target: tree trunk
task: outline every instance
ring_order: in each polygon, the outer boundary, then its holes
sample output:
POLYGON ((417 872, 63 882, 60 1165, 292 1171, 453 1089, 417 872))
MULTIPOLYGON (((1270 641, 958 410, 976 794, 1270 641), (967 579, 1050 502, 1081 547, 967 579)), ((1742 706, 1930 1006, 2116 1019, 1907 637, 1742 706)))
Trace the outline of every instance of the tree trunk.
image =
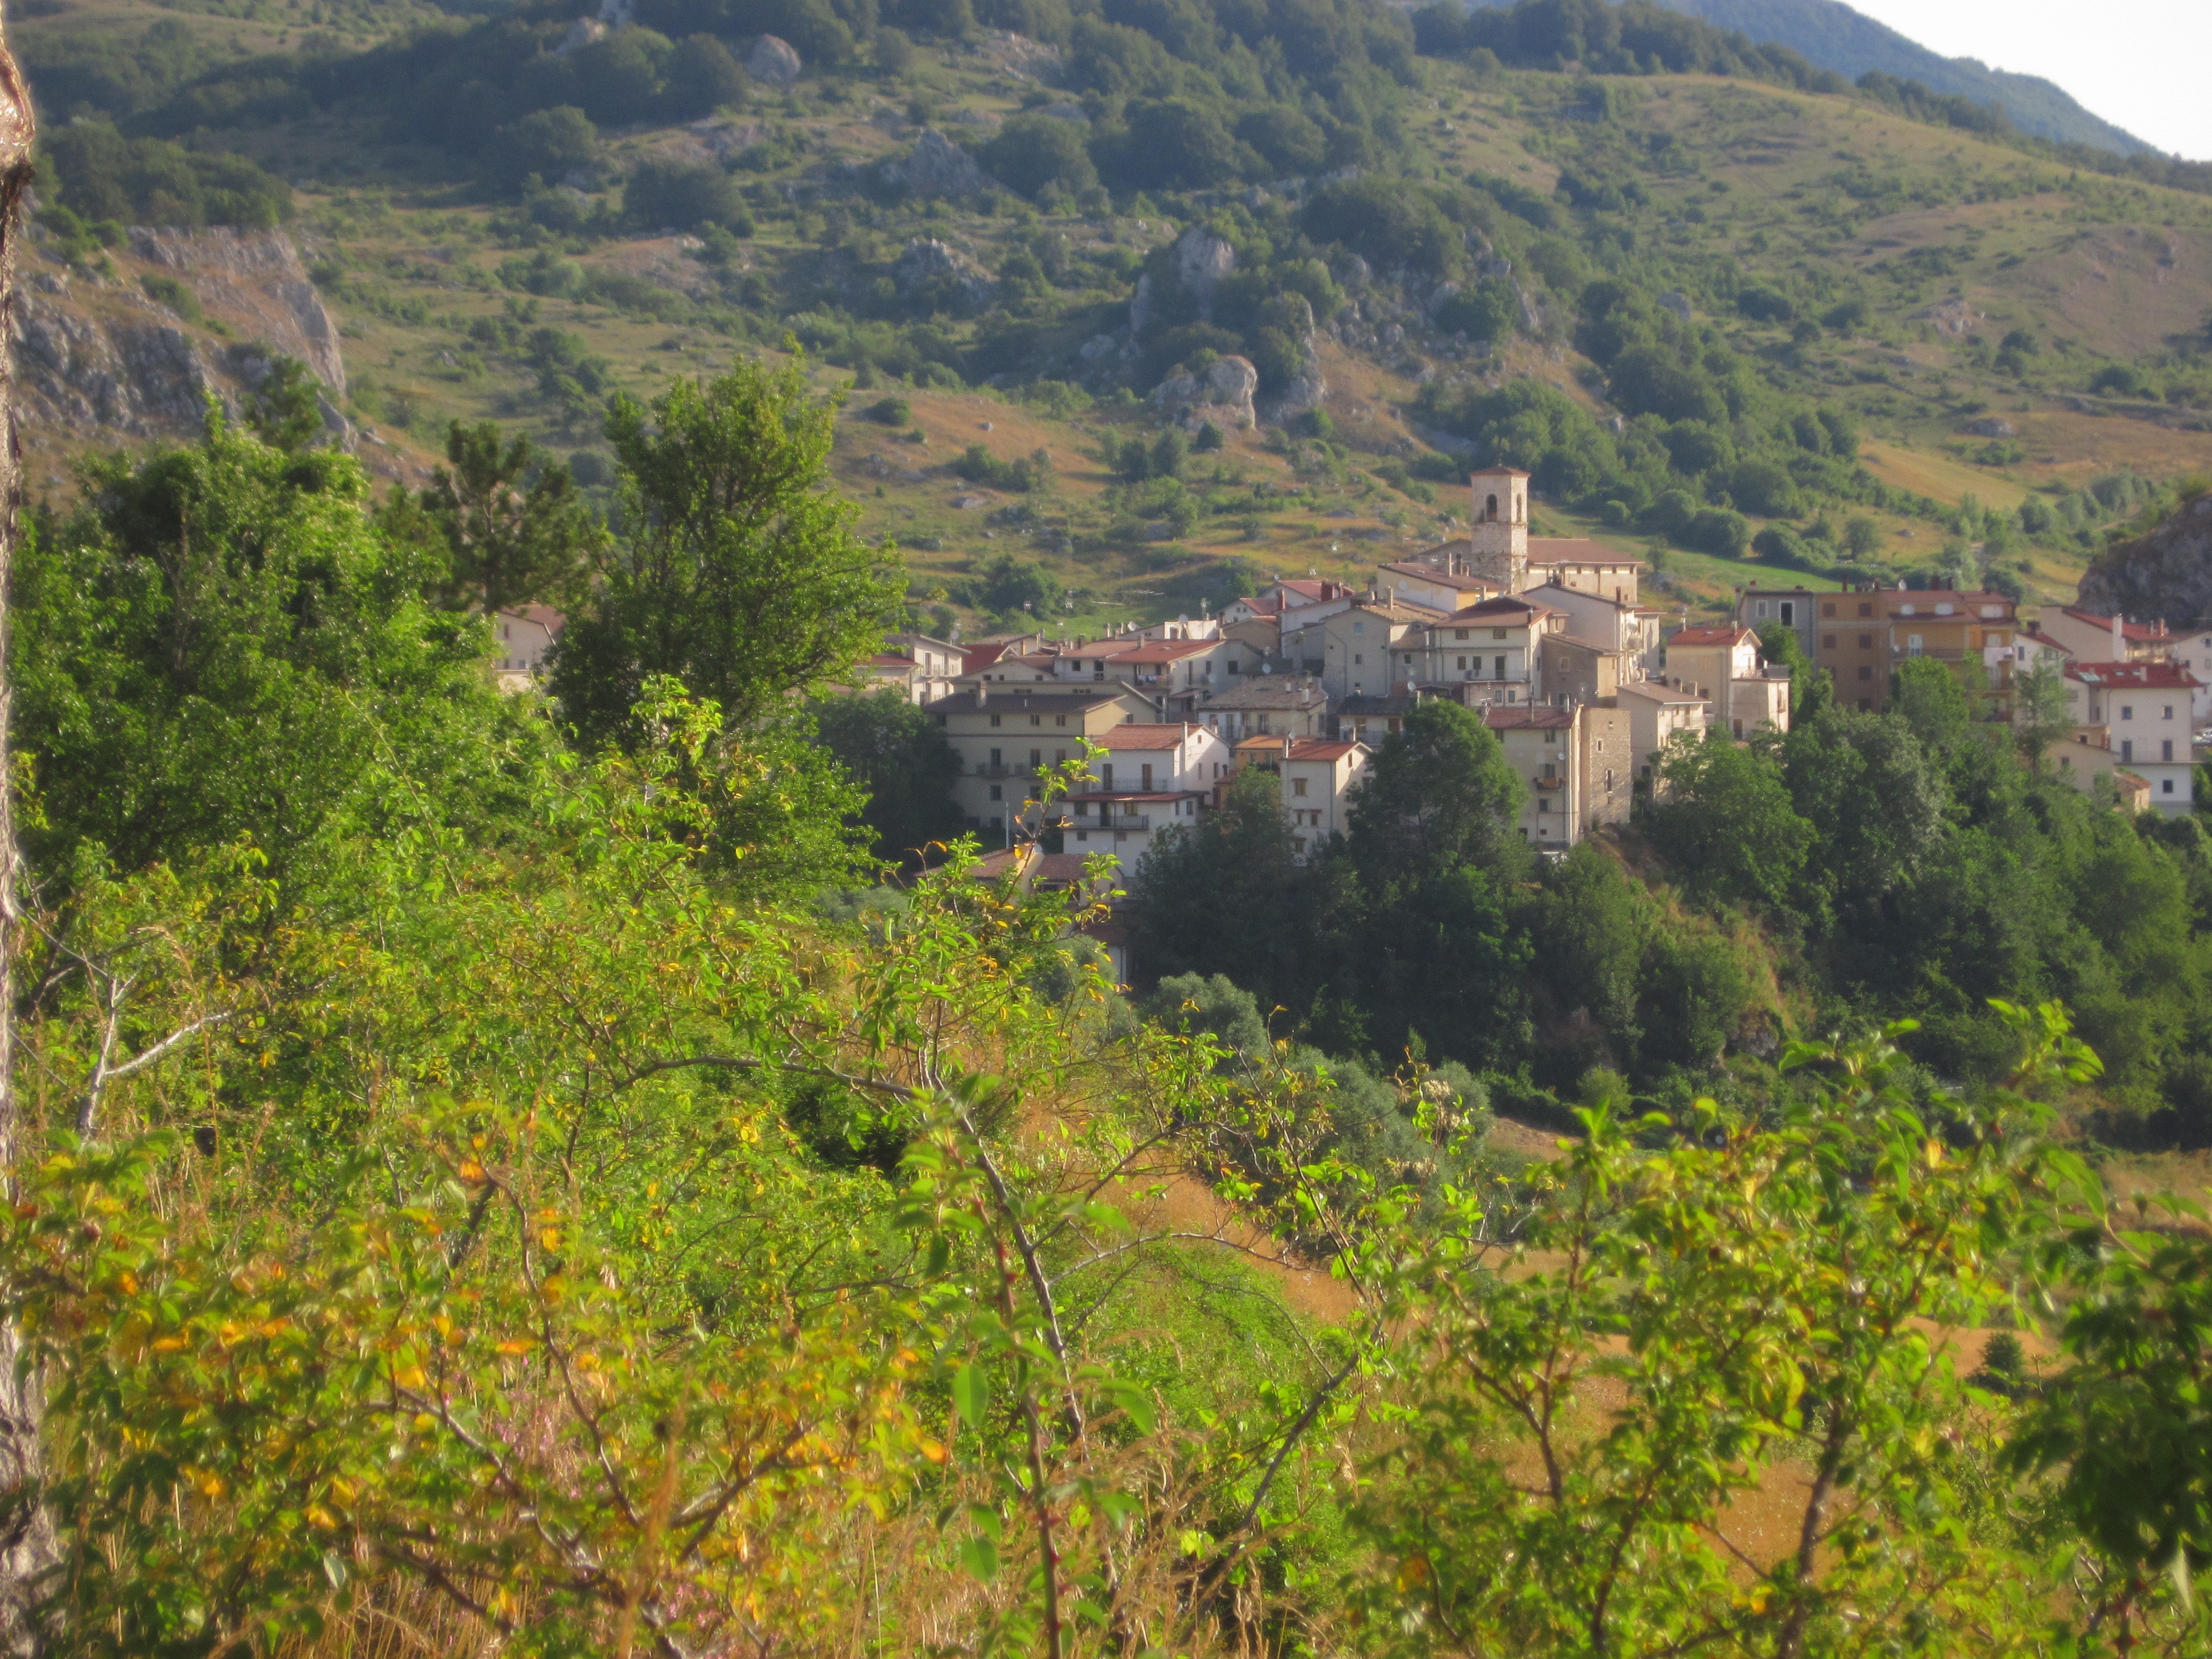
MULTIPOLYGON (((34 125, 30 98, 16 63, 0 33, 0 1182, 9 1200, 15 1198, 21 1144, 13 1077, 13 957, 21 923, 19 908, 19 858, 12 806, 10 726, 13 697, 6 670, 9 633, 8 588, 21 499, 21 458, 15 417, 14 319, 15 274, 25 198, 30 183, 34 125)), ((0 1652, 9 1656, 34 1654, 42 1647, 33 1612, 57 1556, 52 1528, 42 1498, 42 1390, 36 1375, 19 1376, 20 1334, 12 1322, 0 1322, 0 1652)))

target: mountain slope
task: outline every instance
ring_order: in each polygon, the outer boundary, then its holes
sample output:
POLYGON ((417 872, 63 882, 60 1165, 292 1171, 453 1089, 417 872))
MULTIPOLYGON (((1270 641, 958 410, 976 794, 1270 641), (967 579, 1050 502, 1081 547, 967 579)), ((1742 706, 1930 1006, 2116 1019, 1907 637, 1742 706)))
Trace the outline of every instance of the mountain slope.
POLYGON ((1818 65, 1854 80, 1871 70, 1917 81, 1937 94, 1963 95, 1980 103, 1999 105, 2021 131, 2055 141, 2079 143, 2124 155, 2145 152, 2151 146, 2086 109, 2061 88, 2044 78, 1993 70, 1972 58, 1946 58, 1838 0, 1657 0, 1657 3, 1766 42, 1787 46, 1818 65))

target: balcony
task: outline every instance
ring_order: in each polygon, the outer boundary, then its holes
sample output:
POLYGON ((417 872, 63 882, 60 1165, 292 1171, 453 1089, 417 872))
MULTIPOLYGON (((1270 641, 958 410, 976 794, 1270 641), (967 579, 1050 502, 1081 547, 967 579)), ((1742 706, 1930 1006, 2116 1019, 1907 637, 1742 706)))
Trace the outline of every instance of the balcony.
POLYGON ((1152 827, 1152 814, 1141 813, 1134 816, 1118 817, 1103 822, 1078 817, 1068 821, 1069 827, 1078 831, 1085 831, 1095 834, 1113 831, 1149 831, 1152 827))
POLYGON ((1942 662, 1955 663, 1968 659, 1969 653, 1960 647, 1924 647, 1917 648, 1894 644, 1892 648, 1893 658, 1899 660, 1922 658, 1942 662))
POLYGON ((1564 789, 1565 786, 1565 779, 1559 777, 1540 777, 1530 781, 1532 787, 1539 790, 1547 791, 1556 791, 1564 789))

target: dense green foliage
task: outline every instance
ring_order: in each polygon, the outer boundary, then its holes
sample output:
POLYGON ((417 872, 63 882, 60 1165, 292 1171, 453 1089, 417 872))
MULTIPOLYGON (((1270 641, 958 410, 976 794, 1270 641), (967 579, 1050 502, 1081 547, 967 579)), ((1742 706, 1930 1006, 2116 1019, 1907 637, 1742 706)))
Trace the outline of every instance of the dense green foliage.
MULTIPOLYGON (((2207 838, 2193 821, 2136 826, 2011 762, 1942 671, 1909 670, 1881 718, 1815 705, 1787 740, 1671 754, 1648 882, 1599 845, 1540 869, 1515 832, 1522 788, 1472 710, 1427 702, 1377 748, 1342 845, 1298 849, 1272 775, 1247 768, 1218 813, 1162 837, 1137 884, 1158 981, 1133 1006, 1103 980, 1085 899, 979 882, 965 847, 908 887, 848 901, 941 806, 945 753, 926 714, 890 695, 792 713, 794 696, 848 672, 896 591, 821 485, 826 417, 796 377, 747 370, 611 418, 621 503, 593 626, 644 645, 562 658, 578 748, 527 697, 497 698, 432 499, 372 504, 349 457, 277 448, 215 417, 198 447, 94 465, 88 507, 21 549, 12 656, 32 862, 18 960, 18 1198, 0 1214, 0 1297, 44 1385, 45 1504, 60 1557, 42 1603, 58 1650, 106 1655, 346 1651, 398 1623, 446 1647, 533 1654, 917 1651, 1417 1654, 1455 1644, 1549 1659, 1609 1651, 2087 1659, 2201 1651, 2210 1619, 2186 1576, 2204 1552, 2202 1235, 2122 1231, 2043 1103, 2099 1080, 2063 1009, 1984 1001, 1990 984, 2063 992, 2114 1051, 2118 1098, 2200 1079, 2207 838), (1529 1168, 1492 1148, 1492 1105, 1539 1106, 1539 1081, 1580 1094, 1575 1146, 1529 1168), (777 637, 693 632, 699 597, 778 582, 777 637), (1788 1045, 1768 978, 1791 976, 1850 1041, 1788 1045), (2036 1314, 2063 1307, 2058 1361, 1966 1346, 2036 1314), (1737 1543, 1736 1517, 1762 1502, 1785 1518, 1780 1545, 1737 1543), (667 669, 723 676, 732 704, 697 699, 667 669)), ((449 494, 483 493, 513 530, 526 457, 491 431, 460 432, 449 494)))
POLYGON ((681 381, 648 411, 617 398, 606 428, 622 468, 622 532, 595 555, 590 601, 562 634, 551 687, 566 717, 589 742, 607 742, 624 733, 630 708, 647 677, 674 674, 741 721, 763 714, 872 650, 887 622, 901 614, 901 588, 890 580, 883 556, 852 533, 853 505, 823 488, 833 411, 810 401, 797 363, 775 371, 746 363, 708 386, 681 381))
POLYGON ((533 723, 494 691, 484 672, 485 624, 432 604, 447 571, 436 553, 386 536, 366 516, 367 482, 354 461, 325 451, 289 455, 212 416, 204 443, 136 465, 118 458, 88 463, 86 504, 66 519, 42 519, 15 556, 12 664, 18 736, 37 781, 42 821, 28 836, 33 863, 59 878, 83 855, 104 855, 125 871, 239 842, 278 864, 317 854, 330 836, 378 831, 431 833, 465 823, 484 834, 508 806, 514 768, 538 745, 533 723))

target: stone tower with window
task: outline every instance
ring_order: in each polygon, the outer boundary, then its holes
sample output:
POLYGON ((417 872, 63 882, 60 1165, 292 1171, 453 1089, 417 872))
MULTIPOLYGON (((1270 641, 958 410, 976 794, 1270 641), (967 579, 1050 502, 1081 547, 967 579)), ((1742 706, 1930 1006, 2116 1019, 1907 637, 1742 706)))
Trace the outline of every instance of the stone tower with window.
POLYGON ((1494 582, 1501 594, 1516 594, 1528 587, 1528 473, 1501 465, 1474 473, 1470 574, 1494 582))

